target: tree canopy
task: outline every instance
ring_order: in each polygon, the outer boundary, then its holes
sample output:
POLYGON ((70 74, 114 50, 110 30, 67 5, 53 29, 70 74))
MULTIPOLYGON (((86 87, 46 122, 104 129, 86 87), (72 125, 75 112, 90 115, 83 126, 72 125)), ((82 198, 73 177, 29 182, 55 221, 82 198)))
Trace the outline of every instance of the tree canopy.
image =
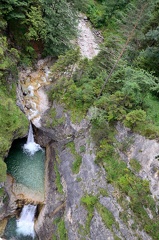
POLYGON ((83 0, 79 2, 75 0, 74 1, 64 0, 50 0, 46 1, 42 0, 29 0, 25 1, 15 0, 8 0, 6 1, 2 0, 0 3, 0 20, 1 18, 0 30, 3 31, 6 29, 7 34, 10 38, 12 43, 13 44, 27 54, 28 47, 36 48, 34 46, 36 45, 40 47, 40 52, 46 55, 57 55, 63 52, 70 47, 70 40, 75 37, 76 33, 77 20, 78 16, 78 11, 84 6, 85 6, 87 1, 83 1, 83 0))

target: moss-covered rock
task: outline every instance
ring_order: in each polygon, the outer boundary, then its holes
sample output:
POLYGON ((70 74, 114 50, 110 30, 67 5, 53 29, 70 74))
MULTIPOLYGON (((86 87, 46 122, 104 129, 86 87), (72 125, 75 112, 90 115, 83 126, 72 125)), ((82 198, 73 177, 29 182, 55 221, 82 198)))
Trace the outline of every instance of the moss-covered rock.
POLYGON ((17 138, 23 137, 27 134, 28 128, 28 121, 24 114, 21 111, 16 105, 15 94, 12 92, 10 95, 5 92, 7 91, 2 91, 2 89, 0 89, 0 182, 6 181, 5 180, 6 168, 5 164, 3 160, 7 153, 10 147, 13 140, 17 138))

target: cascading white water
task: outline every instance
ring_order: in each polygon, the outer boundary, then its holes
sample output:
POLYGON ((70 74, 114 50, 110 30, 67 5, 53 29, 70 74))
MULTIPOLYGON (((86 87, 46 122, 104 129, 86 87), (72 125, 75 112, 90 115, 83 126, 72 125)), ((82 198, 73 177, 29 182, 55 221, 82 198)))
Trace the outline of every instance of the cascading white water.
POLYGON ((16 231, 18 235, 29 236, 31 236, 33 238, 35 237, 34 224, 34 220, 36 208, 36 206, 32 205, 28 204, 30 205, 24 205, 24 206, 20 215, 20 218, 16 221, 17 227, 16 231))
POLYGON ((27 140, 27 144, 35 142, 34 141, 34 137, 33 133, 32 124, 30 123, 28 136, 27 140))
POLYGON ((34 155, 34 153, 40 150, 42 150, 42 149, 38 143, 37 145, 34 141, 34 139, 32 125, 30 122, 29 132, 28 134, 27 143, 23 145, 25 146, 23 147, 24 151, 30 155, 34 155))

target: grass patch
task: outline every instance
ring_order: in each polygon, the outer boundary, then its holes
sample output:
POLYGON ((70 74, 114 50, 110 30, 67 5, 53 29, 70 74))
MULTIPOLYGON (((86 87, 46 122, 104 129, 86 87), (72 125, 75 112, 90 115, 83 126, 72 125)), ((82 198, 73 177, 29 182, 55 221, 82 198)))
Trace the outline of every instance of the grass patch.
POLYGON ((53 224, 55 224, 57 228, 56 231, 56 233, 52 236, 52 240, 60 239, 61 240, 68 240, 68 236, 67 231, 66 229, 64 220, 61 218, 56 218, 53 222, 53 224))
POLYGON ((57 163, 54 162, 54 169, 56 176, 55 183, 57 187, 57 191, 62 194, 63 192, 63 187, 61 183, 61 179, 60 174, 58 170, 57 163))
POLYGON ((108 197, 109 195, 106 189, 102 188, 99 188, 98 190, 100 195, 102 195, 104 197, 108 197))
POLYGON ((75 159, 75 160, 72 164, 72 172, 75 174, 79 173, 80 167, 82 162, 82 158, 76 151, 74 142, 69 142, 67 145, 67 146, 70 150, 73 155, 74 155, 75 159))
POLYGON ((0 157, 0 182, 5 182, 6 178, 6 174, 7 168, 6 164, 0 157))
POLYGON ((158 98, 149 94, 146 99, 147 111, 146 110, 147 116, 148 121, 150 121, 154 124, 159 127, 159 112, 155 110, 159 109, 159 102, 158 98))
POLYGON ((76 179, 77 182, 81 182, 82 180, 82 178, 78 177, 76 179))
POLYGON ((4 196, 5 193, 4 188, 0 188, 0 198, 4 196))
MULTIPOLYGON (((87 194, 81 198, 81 202, 85 207, 87 211, 87 217, 85 222, 85 226, 82 226, 81 229, 84 236, 85 234, 85 236, 90 234, 90 229, 91 221, 94 215, 94 208, 96 208, 98 212, 102 219, 102 220, 106 226, 108 228, 112 231, 113 235, 117 237, 113 232, 113 226, 116 226, 116 228, 119 228, 118 223, 116 222, 114 217, 112 213, 104 206, 99 202, 98 197, 99 196, 94 196, 90 194, 87 194)), ((102 188, 101 191, 103 190, 102 188)))
MULTIPOLYGON (((112 185, 119 190, 120 195, 118 199, 120 202, 128 196, 131 202, 127 202, 127 207, 124 203, 125 211, 131 209, 133 213, 135 221, 141 229, 145 230, 153 239, 159 239, 159 229, 157 229, 157 224, 159 224, 158 216, 156 212, 156 205, 154 200, 151 196, 149 186, 149 182, 138 177, 129 169, 124 161, 120 160, 119 156, 115 153, 113 145, 109 144, 107 139, 103 139, 100 143, 99 149, 97 153, 97 157, 96 162, 104 167, 107 173, 107 179, 108 183, 114 184, 112 185), (149 209, 153 215, 153 219, 150 219, 147 213, 146 209, 149 209)), ((133 159, 132 164, 135 170, 139 170, 140 166, 133 159)))
POLYGON ((86 147, 83 145, 81 146, 80 147, 80 153, 82 153, 86 151, 86 147))
POLYGON ((87 236, 85 235, 89 235, 90 231, 90 227, 91 221, 93 217, 94 213, 94 207, 98 200, 99 199, 95 196, 91 195, 86 194, 88 195, 86 195, 81 198, 81 202, 85 207, 87 210, 87 217, 85 222, 85 226, 81 226, 81 230, 83 234, 83 235, 87 236))
POLYGON ((65 117, 63 116, 59 118, 57 118, 56 108, 55 110, 55 108, 51 108, 48 114, 48 118, 51 118, 51 121, 47 120, 46 124, 48 128, 49 126, 52 127, 57 127, 59 125, 64 123, 65 119, 65 117))
POLYGON ((132 169, 133 170, 138 173, 141 169, 142 168, 138 160, 134 159, 131 159, 130 161, 130 165, 132 169))
POLYGON ((119 228, 118 224, 117 224, 113 215, 109 210, 100 203, 99 202, 96 204, 96 208, 98 212, 102 218, 103 221, 107 228, 109 228, 113 233, 113 229, 112 228, 114 224, 117 228, 119 228))

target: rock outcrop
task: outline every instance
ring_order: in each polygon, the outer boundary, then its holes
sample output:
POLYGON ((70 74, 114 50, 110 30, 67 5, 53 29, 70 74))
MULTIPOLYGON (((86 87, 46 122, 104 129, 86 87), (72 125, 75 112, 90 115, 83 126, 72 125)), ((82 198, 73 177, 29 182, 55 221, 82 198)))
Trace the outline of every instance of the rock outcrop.
MULTIPOLYGON (((48 154, 48 163, 46 167, 48 170, 48 175, 46 188, 47 190, 46 195, 45 204, 36 223, 36 230, 40 239, 46 240, 51 239, 51 235, 56 233, 56 225, 53 224, 54 219, 58 216, 64 219, 68 235, 68 240, 81 239, 89 239, 93 240, 100 239, 116 239, 114 238, 136 240, 140 237, 140 239, 149 240, 152 238, 143 231, 133 228, 133 215, 131 215, 131 211, 126 214, 130 215, 130 220, 126 225, 120 216, 123 210, 117 200, 117 196, 118 194, 112 185, 107 182, 107 174, 103 168, 96 165, 95 162, 96 155, 95 146, 92 141, 90 134, 90 124, 88 120, 82 120, 82 122, 78 124, 73 124, 70 120, 69 113, 65 113, 65 121, 57 126, 49 129, 45 127, 45 116, 42 121, 43 124, 41 130, 37 130, 36 136, 42 145, 48 144, 47 156, 48 154), (98 196, 99 204, 107 209, 107 210, 115 221, 111 229, 104 223, 102 218, 98 209, 94 208, 92 219, 86 229, 86 223, 89 213, 85 207, 81 202, 82 197, 87 195, 98 196), (55 170, 53 166, 56 162, 63 187, 63 194, 59 194, 57 190, 55 170), (73 165, 76 160, 78 154, 82 158, 79 171, 75 172, 73 170, 73 165), (76 154, 72 153, 70 146, 70 143, 74 143, 76 154), (101 194, 103 190, 108 194, 101 194), (54 142, 51 141, 52 138, 54 142)), ((136 156, 137 152, 141 154, 143 153, 147 155, 139 158, 143 167, 140 173, 141 177, 145 167, 143 162, 147 163, 147 159, 152 159, 151 154, 146 151, 147 147, 155 146, 155 150, 153 159, 155 158, 159 144, 155 141, 158 145, 154 145, 153 140, 148 140, 138 135, 134 134, 133 136, 136 140, 136 146, 131 141, 132 146, 128 149, 128 154, 130 159, 130 149, 132 149, 131 158, 136 156), (142 146, 142 153, 139 146, 138 142, 140 139, 142 146)), ((117 126, 118 131, 117 140, 122 141, 122 137, 126 137, 129 131, 117 126)), ((56 107, 57 115, 62 112, 62 107, 55 103, 56 107)), ((128 156, 121 153, 122 159, 127 162, 129 168, 128 156)), ((152 187, 152 193, 156 195, 156 189, 154 192, 152 187)))

